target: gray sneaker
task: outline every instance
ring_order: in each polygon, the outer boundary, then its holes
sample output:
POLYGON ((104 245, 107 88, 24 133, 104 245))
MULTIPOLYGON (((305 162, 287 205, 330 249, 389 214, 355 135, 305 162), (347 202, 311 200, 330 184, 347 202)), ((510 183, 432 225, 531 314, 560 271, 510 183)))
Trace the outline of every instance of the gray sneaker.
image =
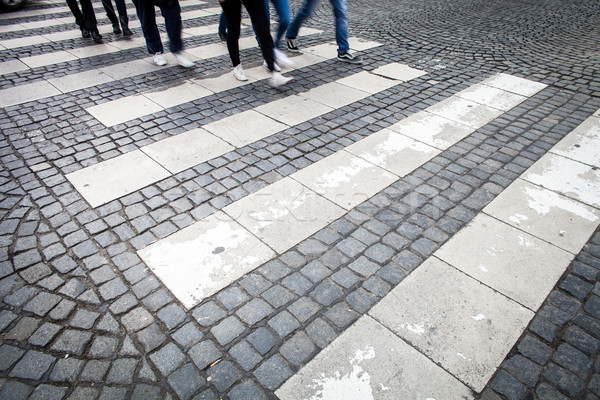
POLYGON ((296 39, 291 39, 293 38, 286 37, 286 42, 288 50, 288 51, 296 53, 298 53, 300 52, 297 46, 297 42, 296 39))

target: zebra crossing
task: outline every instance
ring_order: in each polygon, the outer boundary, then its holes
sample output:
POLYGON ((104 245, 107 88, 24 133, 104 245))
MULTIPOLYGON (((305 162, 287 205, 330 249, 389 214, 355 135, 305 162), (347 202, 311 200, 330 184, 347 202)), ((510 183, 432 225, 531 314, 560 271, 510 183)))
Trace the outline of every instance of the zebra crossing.
MULTIPOLYGON (((281 399, 319 398, 336 399, 433 398, 472 399, 481 392, 578 251, 598 225, 600 218, 600 113, 599 109, 510 185, 479 214, 378 303, 274 392, 281 399)), ((291 249, 489 123, 543 91, 547 85, 500 72, 418 112, 369 135, 138 250, 139 257, 188 312, 253 271, 291 249)), ((247 111, 227 116, 197 129, 182 132, 67 174, 66 178, 92 208, 100 207, 200 164, 326 114, 416 79, 427 79, 428 72, 394 61, 371 70, 364 70, 302 92, 288 94, 247 111)), ((236 82, 229 71, 217 77, 190 79, 183 83, 94 105, 84 111, 109 129, 115 126, 266 79, 262 65, 247 69, 248 82, 236 82)), ((0 90, 0 107, 10 107, 158 70, 147 60, 117 63, 110 66, 0 90)), ((1 75, 144 46, 141 37, 134 40, 29 57, 0 64, 1 75)), ((303 49, 303 54, 293 58, 296 69, 309 69, 334 57, 336 46, 329 42, 303 49)), ((75 32, 63 31, 64 36, 45 35, 0 41, 1 50, 66 39, 75 32)), ((199 61, 228 54, 224 44, 211 44, 185 50, 199 61)), ((20 23, 15 32, 67 23, 61 17, 37 23, 20 23)), ((360 51, 381 47, 381 43, 351 37, 351 49, 360 51)), ((218 14, 219 8, 182 12, 184 20, 218 14)), ((215 34, 216 24, 185 29, 189 36, 215 34)), ((241 40, 242 50, 257 47, 254 37, 241 40)), ((319 30, 307 28, 302 34, 320 34, 319 30)))

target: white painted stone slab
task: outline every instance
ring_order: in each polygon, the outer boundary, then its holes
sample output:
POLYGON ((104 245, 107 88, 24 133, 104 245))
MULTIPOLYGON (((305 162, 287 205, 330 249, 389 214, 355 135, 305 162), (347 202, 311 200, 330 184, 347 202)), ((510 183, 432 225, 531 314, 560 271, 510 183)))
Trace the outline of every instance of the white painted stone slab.
POLYGON ((113 126, 124 122, 163 110, 164 108, 142 95, 130 96, 93 106, 85 110, 107 127, 113 126))
MULTIPOLYGON (((290 54, 290 58, 294 63, 294 68, 297 69, 317 64, 326 60, 326 58, 305 52, 300 55, 296 55, 292 56, 290 54)), ((332 54, 328 59, 335 57, 335 54, 332 54)))
POLYGON ((62 77, 49 79, 48 82, 55 86, 64 93, 72 92, 73 91, 91 87, 113 81, 114 79, 98 70, 91 70, 73 74, 62 77))
POLYGON ((445 118, 476 128, 481 127, 504 113, 500 110, 496 109, 473 102, 456 96, 453 96, 445 100, 427 108, 427 111, 445 118))
POLYGON ((96 44, 93 46, 89 46, 73 49, 68 50, 68 52, 78 58, 84 58, 113 53, 121 50, 114 46, 107 44, 96 44))
POLYGON ((194 129, 143 147, 142 151, 173 174, 177 173, 228 152, 236 149, 227 143, 208 132, 202 129, 194 129))
MULTIPOLYGON (((130 39, 118 41, 115 41, 111 42, 111 45, 122 50, 126 50, 135 48, 144 47, 145 49, 145 40, 141 37, 130 37, 130 39)), ((132 29, 131 25, 130 24, 130 29, 132 29)))
POLYGON ((354 155, 342 150, 294 173, 290 177, 298 181, 331 201, 348 210, 362 203, 399 179, 399 177, 354 155))
POLYGON ((590 117, 570 133, 551 149, 551 152, 596 167, 600 167, 600 119, 596 117, 590 117))
POLYGON ((181 302, 189 310, 206 298, 218 292, 257 267, 275 256, 273 251, 237 223, 221 212, 218 212, 138 251, 139 255, 149 267, 166 286, 181 302))
POLYGON ((11 61, 7 61, 0 63, 0 75, 2 75, 22 71, 30 69, 27 65, 22 62, 18 60, 9 60, 11 61))
POLYGON ((335 82, 363 91, 372 94, 388 89, 400 83, 398 80, 391 79, 370 73, 367 71, 363 71, 338 80, 335 82))
POLYGON ((596 111, 593 115, 597 117, 600 117, 600 109, 596 111))
POLYGON ((384 76, 389 78, 398 80, 403 81, 408 81, 419 77, 427 74, 427 72, 407 66, 408 65, 397 63, 391 63, 377 68, 372 71, 373 74, 384 76))
POLYGON ((359 38, 355 37, 350 37, 349 39, 348 37, 348 42, 351 49, 355 51, 362 51, 381 46, 382 44, 377 42, 359 38))
POLYGON ((584 204, 522 180, 518 179, 506 189, 483 210, 488 214, 572 253, 577 254, 585 244, 600 222, 600 210, 588 206, 584 204))
POLYGON ((473 132, 475 128, 465 125, 431 113, 424 110, 408 117, 390 126, 389 129, 441 150, 445 150, 459 141, 463 139, 473 132))
POLYGON ((35 29, 47 27, 53 27, 65 24, 55 19, 47 19, 45 20, 36 21, 28 22, 22 22, 21 25, 27 29, 35 29))
POLYGON ((597 168, 554 154, 546 154, 524 173, 523 179, 542 186, 551 190, 557 191, 568 197, 581 201, 596 208, 600 208, 600 172, 597 168))
POLYGON ((85 168, 66 175, 67 178, 92 207, 96 207, 131 193, 153 183, 170 176, 169 172, 139 150, 131 152, 85 168))
POLYGON ((67 51, 59 51, 40 55, 21 58, 19 60, 25 64, 30 68, 34 68, 56 64, 71 61, 79 59, 67 51))
POLYGON ((282 400, 316 399, 339 400, 401 400, 418 399, 459 400, 474 399, 473 393, 463 384, 369 316, 363 316, 276 391, 276 396, 282 400))
POLYGON ((485 214, 480 214, 441 248, 434 255, 460 270, 534 311, 538 309, 572 260, 574 255, 485 214))
POLYGON ((183 28, 183 33, 186 33, 193 36, 208 35, 214 35, 214 33, 218 31, 218 28, 219 24, 212 24, 210 25, 201 26, 197 27, 183 28))
POLYGON ((204 59, 226 55, 228 54, 227 48, 223 45, 218 43, 202 46, 186 49, 187 53, 199 58, 204 59))
POLYGON ((55 42, 57 42, 63 40, 67 40, 81 38, 81 32, 78 28, 78 30, 70 30, 57 32, 49 33, 42 35, 42 36, 50 41, 55 42))
POLYGON ((112 77, 113 79, 118 80, 134 76, 156 71, 156 66, 147 62, 144 60, 136 60, 128 62, 122 63, 117 65, 113 65, 106 67, 98 69, 105 74, 112 77))
POLYGON ((535 94, 546 87, 547 85, 522 78, 502 73, 500 73, 489 78, 482 82, 483 84, 505 90, 528 97, 535 94))
POLYGON ((400 177, 406 175, 414 170, 440 153, 440 151, 432 147, 387 129, 384 129, 371 135, 348 147, 347 151, 372 163, 400 177))
POLYGON ((481 84, 476 84, 456 94, 456 96, 484 105, 504 111, 508 111, 523 101, 527 99, 527 97, 493 87, 481 84))
POLYGON ((487 383, 528 324, 534 313, 434 257, 430 257, 404 280, 378 304, 368 314, 397 334, 476 392, 481 392, 487 383))
POLYGON ((318 29, 302 26, 298 32, 302 34, 298 36, 305 36, 323 33, 323 31, 318 29))
POLYGON ((193 82, 215 93, 227 90, 245 85, 257 81, 253 78, 249 77, 248 81, 240 81, 236 79, 230 71, 220 76, 211 78, 198 79, 194 79, 193 82))
POLYGON ((352 88, 349 87, 336 82, 332 82, 322 85, 321 85, 306 92, 299 93, 299 95, 305 97, 334 108, 339 108, 353 103, 369 96, 370 94, 364 91, 352 88))
POLYGON ((290 178, 286 177, 227 206, 223 210, 276 251, 281 254, 343 215, 346 211, 290 178))
POLYGON ((57 95, 62 93, 56 87, 45 81, 41 81, 28 84, 16 86, 0 90, 0 107, 6 107, 33 101, 52 96, 57 95))
POLYGON ((252 36, 248 37, 244 37, 240 38, 238 42, 239 48, 241 50, 256 48, 257 51, 260 52, 260 50, 256 37, 252 36))
POLYGON ((0 43, 3 47, 7 49, 11 49, 28 46, 40 44, 45 43, 49 43, 49 40, 41 36, 25 36, 25 37, 13 39, 4 40, 0 41, 0 43))
POLYGON ((307 53, 327 59, 329 59, 337 57, 337 52, 338 46, 330 43, 325 43, 320 45, 310 47, 300 50, 304 53, 307 53))
POLYGON ((185 82, 184 84, 169 88, 168 89, 154 92, 145 93, 144 96, 163 107, 168 108, 182 104, 213 94, 213 92, 205 88, 191 82, 185 82))
POLYGON ((324 114, 332 111, 335 109, 301 96, 293 95, 265 104, 254 109, 261 113, 285 124, 291 126, 297 125, 324 114))
POLYGON ((215 14, 211 12, 207 12, 206 9, 200 9, 196 10, 193 10, 189 11, 181 12, 181 18, 184 20, 197 18, 204 17, 212 15, 214 15, 215 14))
POLYGON ((253 110, 246 111, 230 116, 204 126, 206 130, 236 147, 241 147, 283 130, 289 126, 280 123, 253 110))

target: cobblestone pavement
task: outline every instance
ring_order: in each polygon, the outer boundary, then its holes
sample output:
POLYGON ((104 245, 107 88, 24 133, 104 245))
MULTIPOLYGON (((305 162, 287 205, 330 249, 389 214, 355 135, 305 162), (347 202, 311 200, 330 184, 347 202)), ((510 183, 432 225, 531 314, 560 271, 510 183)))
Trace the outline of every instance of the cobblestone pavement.
MULTIPOLYGON (((348 0, 350 36, 383 44, 363 50, 364 65, 340 64, 334 57, 288 72, 295 80, 281 92, 259 81, 220 91, 108 127, 86 111, 91 107, 177 85, 193 79, 214 77, 230 71, 227 55, 196 59, 194 69, 158 68, 72 90, 52 91, 33 100, 7 102, 0 112, 0 398, 5 399, 274 399, 282 386, 415 271, 568 134, 600 110, 600 1, 420 0, 370 2, 348 0), (473 132, 298 243, 189 308, 146 264, 137 252, 321 160, 499 73, 547 85, 499 117, 477 127, 473 132), (392 63, 406 64, 427 74, 411 79, 216 156, 93 208, 75 188, 67 175, 262 105, 392 63)), ((600 288, 600 232, 595 224, 539 307, 482 391, 471 391, 472 399, 600 399, 600 288)), ((144 48, 101 30, 112 51, 81 38, 53 39, 76 28, 64 3, 36 0, 23 11, 0 15, 0 102, 61 78, 147 58, 144 48), (57 52, 58 60, 35 66, 17 60, 57 52), (65 59, 63 51, 89 51, 84 56, 65 59)), ((324 0, 306 26, 321 32, 299 37, 300 48, 322 45, 334 39, 331 6, 324 0)), ((218 24, 217 2, 184 1, 184 28, 190 30, 218 24)), ((219 43, 216 31, 212 34, 189 34, 184 40, 186 50, 219 43)), ((255 66, 262 62, 256 49, 248 48, 242 51, 244 65, 255 66)), ((142 35, 129 3, 135 41, 142 35)), ((600 167, 597 131, 594 164, 592 171, 600 167)), ((589 208, 600 208, 597 191, 589 208)), ((96 11, 100 24, 109 24, 103 13, 96 11)), ((251 38, 251 28, 245 27, 242 35, 251 38)), ((295 12, 300 2, 290 1, 295 12)), ((596 173, 592 187, 600 182, 596 173)))

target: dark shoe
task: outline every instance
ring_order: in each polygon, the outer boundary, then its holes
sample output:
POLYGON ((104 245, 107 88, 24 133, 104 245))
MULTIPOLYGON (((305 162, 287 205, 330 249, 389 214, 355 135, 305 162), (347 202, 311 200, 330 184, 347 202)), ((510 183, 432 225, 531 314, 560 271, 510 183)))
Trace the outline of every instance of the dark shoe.
POLYGON ((120 34, 122 32, 120 28, 118 23, 114 23, 116 24, 113 24, 113 32, 116 34, 120 34))
POLYGON ((337 56, 338 60, 344 62, 354 64, 358 64, 362 63, 361 57, 357 55, 353 55, 348 52, 344 52, 346 53, 340 54, 337 56))
POLYGON ((98 31, 92 31, 91 34, 92 39, 97 43, 102 43, 102 37, 99 33, 98 31))
POLYGON ((298 53, 300 52, 298 48, 296 43, 296 39, 291 39, 293 38, 286 37, 286 40, 288 51, 296 53, 298 53))
POLYGON ((227 33, 225 32, 218 32, 218 35, 220 39, 222 42, 226 42, 227 40, 227 33))
POLYGON ((83 38, 88 38, 90 37, 90 33, 88 29, 86 28, 81 28, 81 33, 83 38))
POLYGON ((133 33, 127 26, 123 26, 123 35, 126 36, 132 36, 133 34, 133 33))

